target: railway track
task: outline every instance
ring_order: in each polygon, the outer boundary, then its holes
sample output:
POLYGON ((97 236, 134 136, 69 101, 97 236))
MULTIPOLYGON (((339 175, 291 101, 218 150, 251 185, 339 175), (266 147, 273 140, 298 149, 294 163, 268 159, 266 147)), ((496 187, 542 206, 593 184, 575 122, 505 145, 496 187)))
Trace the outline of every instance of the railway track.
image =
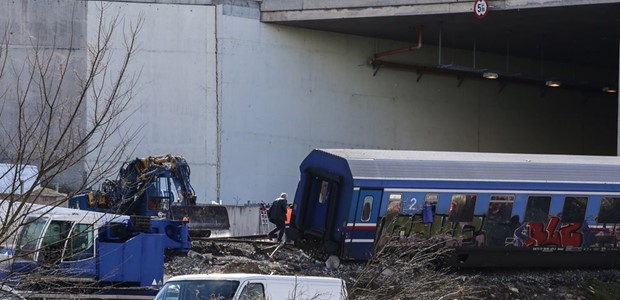
POLYGON ((214 242, 237 243, 253 243, 265 245, 277 245, 278 242, 270 239, 267 235, 252 235, 248 236, 244 236, 224 237, 192 237, 192 241, 203 242, 210 242, 208 241, 214 242))

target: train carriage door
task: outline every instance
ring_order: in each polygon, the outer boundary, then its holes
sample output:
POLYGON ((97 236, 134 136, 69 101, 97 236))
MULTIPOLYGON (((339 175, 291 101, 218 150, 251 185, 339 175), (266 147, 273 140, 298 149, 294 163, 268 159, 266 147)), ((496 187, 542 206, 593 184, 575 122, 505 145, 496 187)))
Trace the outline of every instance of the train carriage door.
POLYGON ((309 209, 313 218, 310 219, 310 230, 316 232, 318 236, 324 236, 325 233, 328 232, 329 212, 330 199, 332 195, 332 190, 335 184, 328 182, 330 181, 320 178, 316 178, 313 184, 313 188, 310 200, 312 204, 309 209))
POLYGON ((351 222, 347 224, 346 228, 348 232, 345 242, 344 251, 349 258, 356 259, 368 259, 372 253, 377 226, 377 222, 381 206, 382 190, 372 190, 360 189, 357 201, 357 207, 355 211, 355 215, 351 222))

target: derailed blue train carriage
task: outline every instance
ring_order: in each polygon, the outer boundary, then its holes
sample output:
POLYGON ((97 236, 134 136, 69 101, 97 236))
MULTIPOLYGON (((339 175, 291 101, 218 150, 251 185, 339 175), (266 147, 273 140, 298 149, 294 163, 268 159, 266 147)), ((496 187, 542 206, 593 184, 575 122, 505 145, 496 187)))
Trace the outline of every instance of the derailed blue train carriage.
POLYGON ((620 266, 620 161, 619 157, 411 151, 345 149, 315 149, 305 158, 300 167, 301 175, 294 201, 291 235, 316 244, 324 251, 344 259, 364 260, 371 257, 377 240, 387 238, 400 238, 446 234, 453 237, 455 252, 449 262, 462 267, 601 267, 614 268, 620 266))

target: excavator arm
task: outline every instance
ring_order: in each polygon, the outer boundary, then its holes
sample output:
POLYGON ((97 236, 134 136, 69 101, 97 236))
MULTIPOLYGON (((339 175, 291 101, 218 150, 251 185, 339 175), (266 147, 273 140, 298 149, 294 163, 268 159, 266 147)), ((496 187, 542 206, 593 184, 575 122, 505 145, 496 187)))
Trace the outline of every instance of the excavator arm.
POLYGON ((212 229, 223 230, 229 228, 229 220, 226 208, 220 205, 197 205, 195 192, 190 183, 191 170, 185 159, 181 156, 168 154, 134 159, 123 164, 116 180, 107 180, 103 183, 101 191, 91 190, 70 199, 70 206, 86 210, 117 213, 118 214, 165 217, 175 220, 183 220, 189 223, 190 235, 199 236, 209 236, 212 229))

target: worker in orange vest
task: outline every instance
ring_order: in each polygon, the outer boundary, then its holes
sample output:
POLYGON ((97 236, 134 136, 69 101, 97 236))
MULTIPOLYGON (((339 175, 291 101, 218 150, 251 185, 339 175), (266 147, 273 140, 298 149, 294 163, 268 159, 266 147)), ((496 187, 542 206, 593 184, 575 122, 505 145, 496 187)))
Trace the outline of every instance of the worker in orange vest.
POLYGON ((293 204, 288 204, 286 213, 285 228, 286 232, 285 241, 287 243, 292 243, 288 236, 288 230, 290 226, 291 220, 292 218, 293 204))
POLYGON ((292 216, 292 204, 289 204, 287 208, 286 215, 286 219, 285 224, 287 228, 290 224, 292 216))

